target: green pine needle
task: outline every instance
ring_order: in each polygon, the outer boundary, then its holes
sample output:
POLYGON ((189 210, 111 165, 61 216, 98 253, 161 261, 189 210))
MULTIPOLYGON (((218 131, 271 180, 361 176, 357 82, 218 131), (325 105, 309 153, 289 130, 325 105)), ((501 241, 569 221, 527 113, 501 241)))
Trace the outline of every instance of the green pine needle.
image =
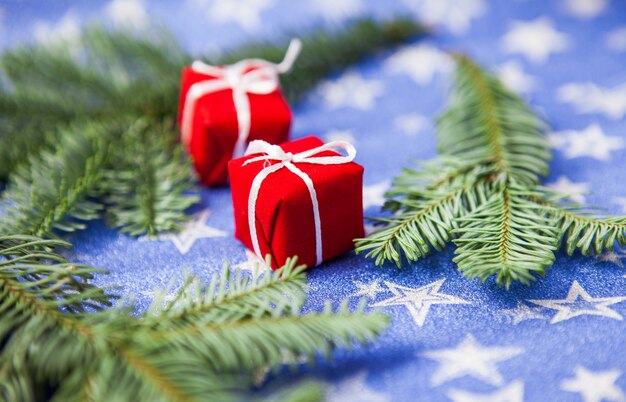
POLYGON ((547 175, 550 154, 547 142, 540 132, 546 129, 545 125, 518 96, 505 88, 503 84, 464 56, 454 56, 457 63, 455 82, 448 108, 437 120, 437 133, 441 155, 437 160, 424 163, 417 169, 405 169, 389 190, 384 208, 393 213, 392 217, 375 220, 382 228, 368 237, 356 240, 356 251, 374 259, 377 266, 393 260, 399 267, 404 259, 412 262, 424 257, 432 250, 440 251, 450 242, 457 244, 455 261, 465 276, 485 280, 494 276, 497 284, 508 287, 514 282, 529 284, 554 263, 556 249, 563 248, 570 255, 577 249, 586 255, 626 245, 626 218, 614 217, 599 218, 587 215, 576 206, 568 205, 539 184, 541 177, 547 175))

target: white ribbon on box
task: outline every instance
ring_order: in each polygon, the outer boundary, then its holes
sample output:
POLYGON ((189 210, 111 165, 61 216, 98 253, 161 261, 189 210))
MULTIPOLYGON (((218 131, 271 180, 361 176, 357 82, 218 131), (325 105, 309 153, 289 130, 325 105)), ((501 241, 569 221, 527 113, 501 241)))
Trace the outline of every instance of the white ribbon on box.
POLYGON ((251 123, 251 114, 248 94, 268 94, 276 90, 279 86, 278 74, 289 72, 300 52, 302 45, 300 39, 292 39, 282 62, 275 64, 262 59, 244 59, 234 64, 221 67, 209 65, 200 61, 194 61, 191 67, 193 71, 213 76, 214 78, 193 84, 187 92, 181 122, 181 139, 186 145, 190 142, 196 102, 202 97, 208 94, 224 90, 231 89, 238 122, 238 138, 233 153, 233 157, 242 157, 250 131, 251 123))
POLYGON ((356 150, 353 145, 345 141, 334 141, 306 151, 294 154, 290 152, 286 152, 279 146, 270 144, 261 140, 255 140, 250 143, 246 151, 245 155, 261 153, 261 155, 248 160, 242 165, 246 165, 263 160, 266 164, 271 160, 280 162, 265 166, 256 176, 252 183, 248 201, 248 223, 254 252, 262 259, 258 236, 255 221, 255 212, 258 195, 263 181, 271 174, 285 167, 302 179, 309 192, 313 207, 315 234, 316 265, 321 264, 323 255, 321 221, 319 207, 316 191, 313 183, 310 177, 295 165, 299 163, 326 165, 344 164, 352 161, 356 155, 356 150), (343 150, 348 155, 318 156, 313 156, 327 150, 343 150))

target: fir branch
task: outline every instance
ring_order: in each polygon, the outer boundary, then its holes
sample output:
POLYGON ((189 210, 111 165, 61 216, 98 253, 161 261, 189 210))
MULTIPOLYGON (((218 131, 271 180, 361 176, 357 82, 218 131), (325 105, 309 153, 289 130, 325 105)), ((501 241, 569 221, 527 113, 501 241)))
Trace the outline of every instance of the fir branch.
POLYGON ((379 314, 363 314, 363 305, 354 311, 349 310, 346 300, 336 312, 328 305, 323 312, 303 314, 298 310, 304 300, 303 283, 303 267, 296 267, 293 260, 280 270, 255 280, 239 275, 211 279, 207 284, 191 276, 177 296, 178 303, 161 309, 152 308, 140 318, 135 317, 132 303, 110 310, 88 313, 82 305, 93 299, 105 304, 108 300, 99 288, 83 289, 70 279, 74 276, 85 277, 94 270, 87 267, 59 268, 65 262, 42 266, 39 261, 65 261, 59 256, 46 250, 50 247, 66 243, 21 236, 0 239, 3 255, 10 257, 0 271, 0 284, 3 296, 0 310, 3 314, 1 337, 6 340, 0 351, 0 392, 3 397, 18 395, 30 398, 28 388, 45 382, 53 385, 56 392, 52 399, 61 401, 88 400, 181 401, 235 400, 244 398, 251 386, 254 375, 260 368, 284 363, 284 356, 309 356, 311 360, 320 353, 327 354, 336 347, 369 342, 387 325, 387 320, 379 314), (40 278, 52 266, 61 276, 57 282, 16 278, 14 272, 25 271, 40 278), (52 294, 63 290, 66 283, 73 285, 64 299, 52 294), (6 293, 15 292, 15 288, 23 290, 18 297, 6 297, 6 293), (194 297, 189 297, 192 287, 203 290, 194 297), (22 317, 21 321, 3 317, 22 317))
POLYGON ((32 155, 37 155, 42 145, 55 139, 58 128, 77 119, 93 121, 118 120, 126 116, 150 116, 156 119, 175 114, 173 107, 178 102, 178 71, 188 59, 170 36, 163 32, 151 32, 150 39, 136 37, 129 33, 107 32, 98 27, 85 31, 73 44, 61 43, 54 45, 21 47, 4 53, 0 62, 10 84, 0 92, 0 156, 4 162, 0 168, 0 179, 4 178, 32 155))
POLYGON ((252 318, 258 318, 278 312, 286 313, 299 308, 304 302, 307 286, 304 272, 305 266, 296 266, 296 259, 288 259, 284 266, 273 274, 256 277, 243 276, 239 270, 234 275, 226 264, 220 275, 214 274, 208 283, 204 286, 193 277, 187 277, 184 284, 173 299, 166 303, 164 299, 166 291, 157 294, 146 316, 146 322, 152 319, 151 324, 159 328, 170 325, 170 321, 174 321, 179 325, 185 325, 196 322, 210 323, 215 325, 252 318), (169 320, 162 320, 165 316, 169 320))
POLYGON ((450 232, 457 226, 456 220, 481 203, 490 193, 490 188, 485 185, 477 185, 472 182, 459 186, 442 187, 436 191, 421 192, 420 196, 412 199, 401 201, 403 212, 390 218, 382 218, 375 220, 387 226, 364 239, 356 239, 356 253, 367 252, 366 257, 375 258, 376 265, 380 265, 387 260, 393 261, 401 267, 403 255, 409 262, 416 261, 430 253, 431 249, 441 251, 450 240, 450 232))
POLYGON ((561 237, 559 245, 570 256, 578 249, 584 255, 599 254, 606 250, 613 250, 616 243, 620 247, 626 246, 626 217, 608 216, 603 217, 591 215, 590 212, 575 205, 566 205, 537 197, 533 200, 546 209, 555 227, 559 228, 561 237))
POLYGON ((530 200, 527 192, 523 189, 512 186, 500 190, 473 212, 456 220, 460 226, 453 231, 458 237, 453 241, 457 245, 455 261, 461 271, 471 278, 478 277, 484 281, 492 275, 496 276, 496 283, 509 287, 513 280, 528 284, 535 278, 535 274, 543 274, 546 268, 552 265, 559 233, 545 213, 545 209, 530 200))
POLYGON ((106 137, 102 136, 103 126, 88 124, 76 124, 61 131, 59 145, 53 150, 45 150, 37 158, 33 157, 29 164, 21 165, 12 177, 4 194, 5 215, 0 223, 0 232, 18 234, 29 234, 39 236, 53 236, 53 230, 72 231, 84 228, 84 222, 98 217, 101 205, 90 198, 95 195, 109 156, 109 143, 106 137))
POLYGON ((539 185, 540 176, 547 174, 550 156, 546 141, 540 132, 546 126, 521 100, 501 83, 464 56, 455 56, 457 69, 454 87, 447 110, 437 120, 437 132, 441 156, 436 161, 424 163, 422 169, 407 169, 395 180, 391 190, 387 194, 386 209, 395 213, 394 217, 374 220, 386 226, 364 239, 356 239, 356 250, 374 258, 378 266, 390 260, 400 265, 404 256, 410 263, 423 257, 432 249, 441 250, 450 240, 457 245, 455 261, 465 276, 485 280, 494 275, 497 284, 509 287, 514 280, 528 284, 553 264, 556 250, 563 246, 570 255, 578 248, 584 255, 626 245, 626 218, 613 217, 597 218, 582 214, 577 206, 562 206, 558 197, 539 185))
POLYGON ((437 133, 440 151, 454 156, 468 164, 480 164, 488 162, 495 164, 499 172, 521 183, 530 184, 538 184, 540 176, 547 174, 550 155, 547 141, 540 133, 544 126, 540 120, 524 103, 519 97, 511 92, 497 79, 490 76, 464 56, 455 56, 457 66, 454 90, 451 96, 448 108, 437 120, 437 133))
POLYGON ((112 160, 103 173, 103 179, 99 189, 105 196, 107 215, 111 226, 120 228, 120 232, 136 236, 146 232, 151 235, 166 231, 177 231, 180 223, 188 219, 184 211, 199 200, 194 191, 192 169, 189 159, 185 157, 182 147, 176 141, 173 127, 169 125, 150 125, 144 118, 133 123, 122 135, 113 153, 112 160))

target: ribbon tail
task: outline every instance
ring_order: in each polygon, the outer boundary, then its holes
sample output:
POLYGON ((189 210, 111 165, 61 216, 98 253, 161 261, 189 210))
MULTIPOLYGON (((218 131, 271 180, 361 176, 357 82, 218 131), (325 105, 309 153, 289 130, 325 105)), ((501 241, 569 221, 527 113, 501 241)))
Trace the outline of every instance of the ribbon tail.
POLYGON ((290 71, 297 58, 298 57, 302 47, 302 43, 300 39, 294 37, 291 41, 285 55, 283 59, 280 63, 276 65, 276 71, 281 74, 290 71))

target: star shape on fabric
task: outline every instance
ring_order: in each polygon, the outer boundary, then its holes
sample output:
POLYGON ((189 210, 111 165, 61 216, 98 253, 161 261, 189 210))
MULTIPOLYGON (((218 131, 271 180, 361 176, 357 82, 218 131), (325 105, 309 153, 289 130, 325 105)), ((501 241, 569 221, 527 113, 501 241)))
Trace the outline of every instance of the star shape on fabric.
POLYGON ((367 296, 368 298, 373 300, 378 294, 386 291, 380 284, 380 279, 378 278, 367 284, 366 282, 356 281, 354 283, 359 289, 351 295, 357 297, 363 296, 367 296))
POLYGON ((497 74, 501 81, 510 89, 515 92, 523 94, 531 92, 535 89, 536 85, 535 78, 525 73, 520 63, 516 61, 509 61, 497 67, 497 74))
POLYGON ((233 266, 235 270, 245 271, 249 271, 254 279, 265 273, 271 270, 267 265, 264 260, 260 258, 253 252, 247 249, 246 248, 245 253, 246 260, 233 266))
POLYGON ((352 130, 348 129, 342 130, 334 129, 329 131, 324 134, 324 138, 329 142, 334 141, 346 141, 354 145, 357 142, 352 130))
POLYGON ((447 395, 453 402, 523 402, 524 398, 524 385, 522 381, 516 380, 501 388, 493 392, 484 394, 482 393, 475 393, 461 390, 453 389, 448 392, 447 395))
POLYGON ((330 109, 336 109, 344 107, 348 107, 365 110, 371 109, 375 104, 375 99, 383 93, 384 87, 381 81, 373 80, 364 80, 358 72, 350 71, 345 73, 338 79, 332 82, 326 82, 320 85, 320 92, 326 107, 330 109))
POLYGON ((260 14, 274 4, 274 0, 193 0, 196 3, 206 10, 206 13, 211 20, 219 24, 223 24, 232 22, 237 24, 246 31, 254 31, 262 26, 261 21, 260 14))
POLYGON ((590 188, 589 183, 579 182, 573 182, 565 176, 559 176, 556 182, 547 183, 546 186, 558 194, 569 198, 573 201, 579 203, 584 203, 585 199, 584 194, 589 192, 590 188))
POLYGON ((504 380, 497 367, 498 363, 509 359, 523 353, 523 349, 516 347, 483 347, 471 334, 467 334, 463 340, 454 348, 432 350, 421 353, 424 357, 439 361, 439 366, 431 378, 431 382, 435 387, 448 381, 466 376, 472 377, 476 379, 495 386, 503 385, 504 380))
POLYGON ((487 9, 487 4, 482 0, 465 0, 461 1, 455 0, 405 0, 410 10, 414 12, 421 21, 431 25, 438 25, 442 26, 455 35, 460 35, 466 32, 470 29, 472 20, 476 19, 484 15, 487 9))
POLYGON ((624 148, 624 139, 620 137, 606 135, 600 126, 596 124, 592 124, 582 130, 572 130, 553 133, 548 136, 548 140, 553 147, 563 151, 566 158, 570 159, 580 157, 589 157, 604 161, 610 160, 612 151, 620 150, 624 148))
POLYGON ((70 9, 62 18, 55 23, 51 23, 40 20, 35 22, 32 29, 35 40, 42 44, 48 44, 61 41, 62 42, 70 43, 73 45, 78 43, 81 31, 80 21, 74 10, 70 9))
POLYGON ((511 317, 513 325, 517 325, 522 322, 528 320, 537 319, 544 320, 548 319, 541 312, 545 309, 542 307, 531 307, 521 301, 517 301, 515 308, 511 309, 502 309, 501 312, 511 317))
POLYGON ((598 113, 614 120, 622 120, 626 114, 626 83, 610 88, 600 87, 593 83, 589 82, 575 82, 566 84, 558 88, 556 94, 559 101, 573 105, 578 113, 598 113))
POLYGON ((407 114, 398 116, 394 120, 394 126, 405 134, 409 136, 414 136, 426 128, 430 126, 427 118, 421 115, 414 113, 407 114))
POLYGON ((611 50, 617 52, 622 52, 626 51, 626 25, 621 27, 613 30, 609 32, 606 36, 605 42, 607 47, 611 50))
POLYGON ((575 317, 586 315, 592 315, 622 320, 624 318, 617 312, 607 306, 609 306, 626 300, 626 296, 606 297, 601 297, 595 298, 589 295, 579 283, 575 280, 572 284, 565 299, 530 299, 526 301, 557 311, 551 321, 552 324, 568 320, 575 317))
POLYGON ((532 62, 539 63, 544 63, 552 53, 561 52, 568 48, 570 42, 568 38, 565 34, 556 31, 552 23, 548 18, 541 17, 532 21, 519 21, 513 22, 511 27, 508 31, 502 38, 502 44, 503 48, 506 53, 519 53, 523 55, 532 62))
POLYGON ((470 304, 470 302, 448 294, 439 293, 439 290, 446 279, 442 279, 418 288, 412 288, 399 285, 386 281, 384 282, 387 288, 395 295, 390 298, 372 304, 372 307, 405 306, 411 315, 416 325, 422 326, 424 323, 431 306, 441 304, 470 304))
POLYGON ((596 402, 607 401, 622 402, 626 401, 626 396, 622 390, 615 383, 622 374, 620 370, 615 369, 595 372, 589 370, 582 366, 578 365, 575 369, 575 377, 571 378, 565 379, 560 383, 560 388, 565 391, 574 392, 579 393, 584 402, 596 402))
POLYGON ((573 15, 582 19, 591 19, 599 15, 604 12, 607 6, 608 2, 607 0, 565 0, 565 6, 568 13, 573 15))
POLYGON ((613 251, 608 251, 601 254, 595 257, 596 263, 609 262, 614 264, 621 268, 624 268, 624 263, 623 265, 622 259, 626 258, 626 251, 624 250, 615 251, 611 250, 613 251))
POLYGON ((330 384, 327 390, 326 400, 330 402, 343 402, 348 401, 371 402, 386 402, 390 400, 389 396, 382 392, 374 390, 366 383, 368 372, 364 370, 339 382, 338 384, 330 384))
POLYGON ((376 206, 380 207, 384 204, 385 200, 384 194, 388 190, 390 186, 390 182, 387 180, 375 184, 366 186, 363 187, 363 209, 365 210, 372 206, 376 206))
POLYGON ((417 44, 419 45, 406 46, 400 49, 386 60, 384 64, 385 71, 392 74, 406 74, 419 85, 425 85, 431 82, 436 74, 447 73, 453 70, 453 63, 449 55, 430 45, 426 44, 417 44))
POLYGON ((151 241, 155 240, 160 241, 171 241, 182 255, 186 254, 192 247, 197 240, 207 238, 223 237, 228 235, 227 233, 221 230, 211 227, 206 224, 206 220, 210 214, 210 209, 206 209, 196 214, 190 221, 185 223, 183 229, 178 233, 164 233, 157 236, 144 236, 137 239, 140 241, 151 241))
POLYGON ((105 12, 114 24, 121 26, 131 26, 139 28, 145 27, 149 24, 150 19, 145 6, 142 0, 112 0, 105 6, 105 12))
POLYGON ((363 8, 363 4, 361 0, 344 0, 340 1, 332 0, 318 0, 312 4, 314 4, 317 11, 319 11, 328 21, 337 21, 359 14, 363 8))

